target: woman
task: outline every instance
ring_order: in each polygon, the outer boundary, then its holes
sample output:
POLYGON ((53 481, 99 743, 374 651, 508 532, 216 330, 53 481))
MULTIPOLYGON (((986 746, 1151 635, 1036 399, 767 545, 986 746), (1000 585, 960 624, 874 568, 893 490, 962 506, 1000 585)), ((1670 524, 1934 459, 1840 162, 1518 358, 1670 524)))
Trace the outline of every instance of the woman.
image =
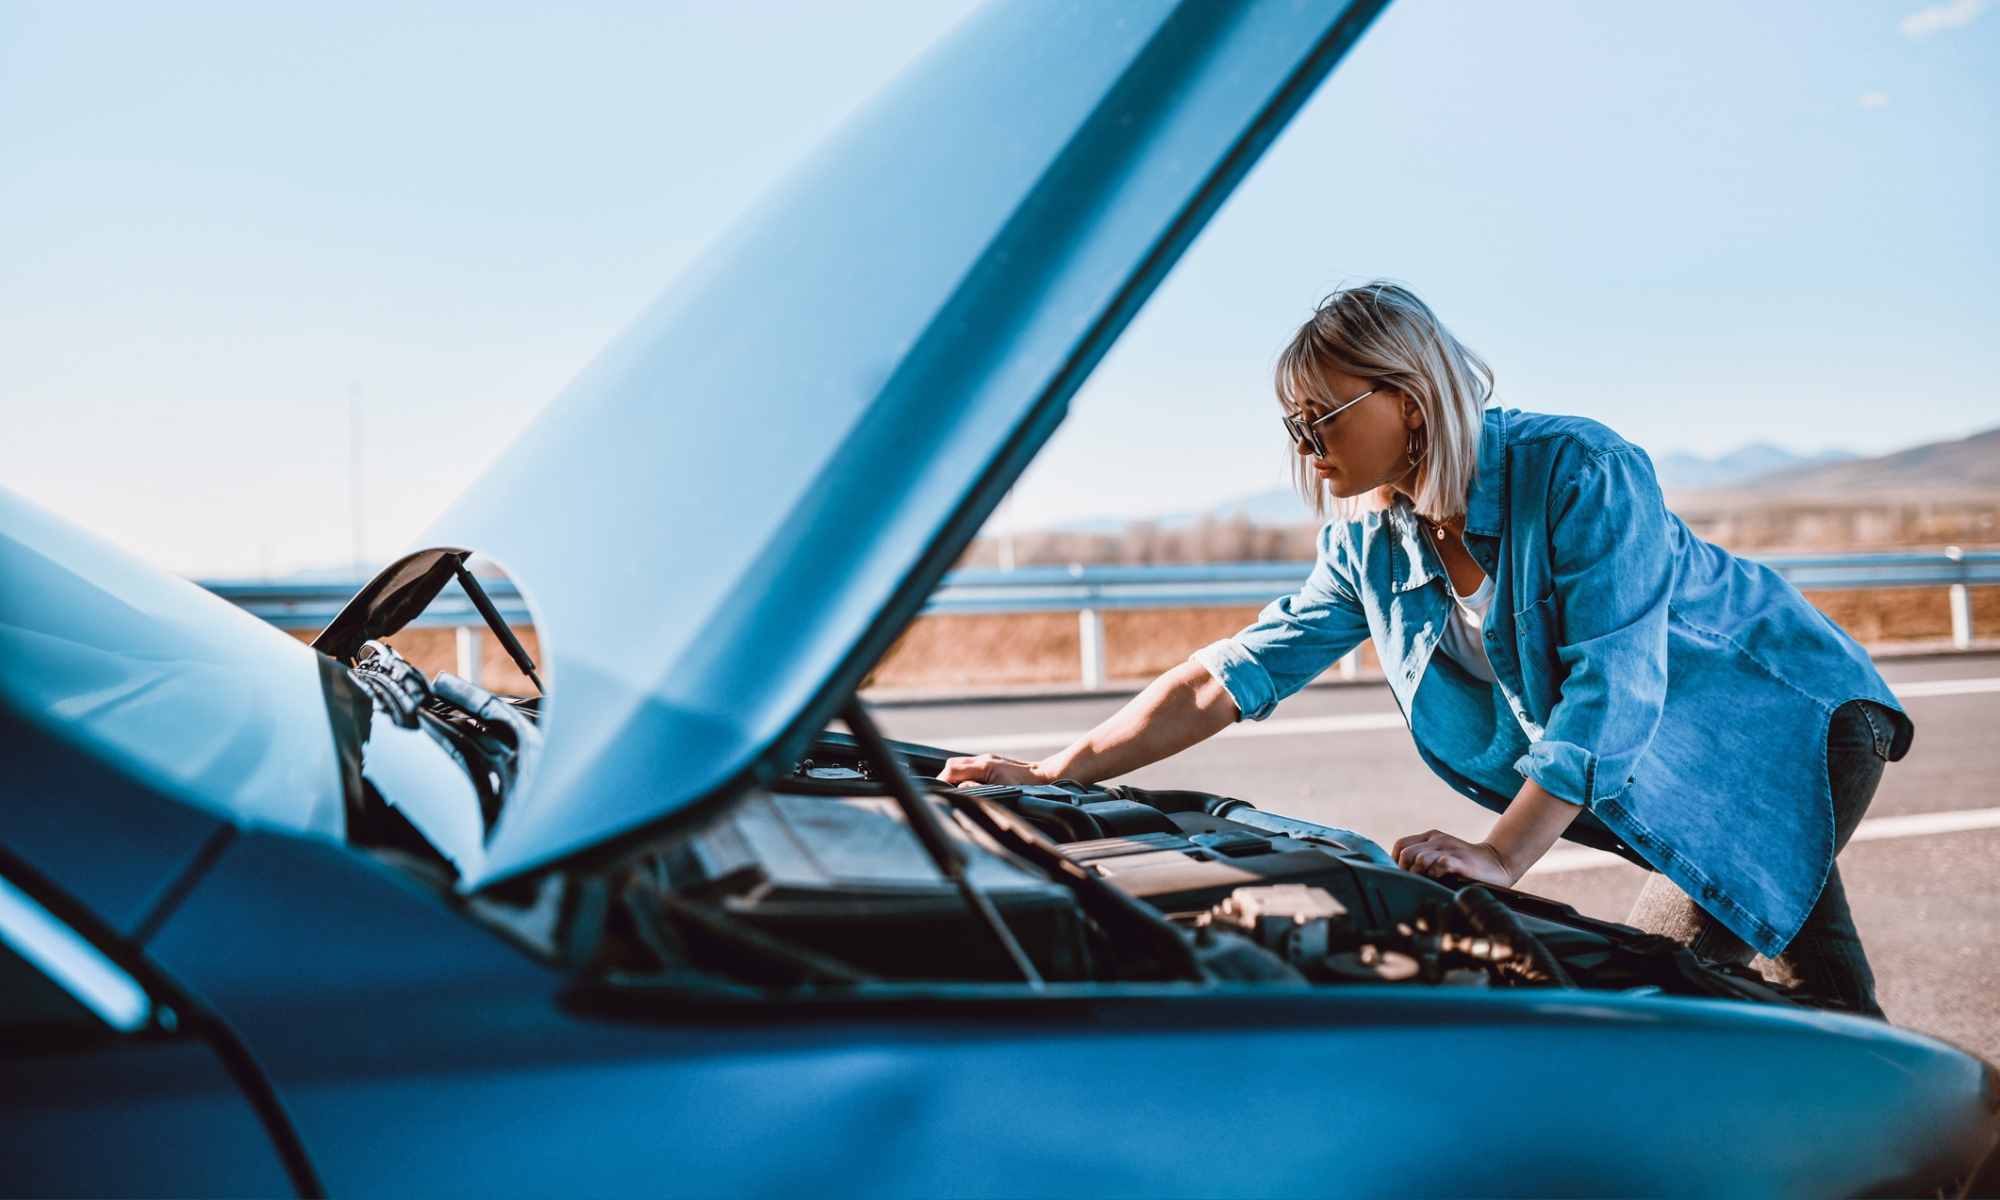
POLYGON ((1072 746, 1037 763, 986 755, 951 760, 943 778, 967 784, 1105 780, 1174 754, 1244 718, 1257 720, 1370 636, 1424 760, 1453 789, 1502 814, 1482 842, 1434 830, 1396 842, 1395 857, 1406 869, 1511 886, 1562 836, 1620 853, 1654 870, 1629 920, 1721 962, 1770 955, 1804 988, 1851 1011, 1881 1015, 1833 860, 1865 812, 1885 764, 1904 754, 1914 731, 1864 651, 1772 572, 1699 540, 1665 507, 1647 455, 1593 421, 1486 408, 1492 373, 1407 289, 1380 281, 1335 294, 1297 331, 1275 375, 1301 488, 1318 511, 1339 516, 1320 533, 1318 563, 1299 594, 1272 603, 1252 626, 1193 655, 1072 746))

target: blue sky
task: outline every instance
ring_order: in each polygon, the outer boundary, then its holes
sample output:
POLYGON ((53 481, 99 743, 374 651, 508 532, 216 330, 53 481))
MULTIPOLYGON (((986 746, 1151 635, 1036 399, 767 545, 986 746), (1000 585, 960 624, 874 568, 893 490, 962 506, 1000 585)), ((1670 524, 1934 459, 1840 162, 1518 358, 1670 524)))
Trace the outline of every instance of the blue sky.
MULTIPOLYGON (((349 418, 357 394, 364 432, 365 554, 379 560, 404 547, 532 414, 731 217, 971 6, 822 0, 816 3, 520 5, 0 5, 0 482, 169 567, 196 576, 249 575, 340 563, 350 557, 349 418)), ((1080 394, 1071 419, 1017 490, 1011 519, 1022 526, 1204 506, 1279 484, 1284 452, 1267 385, 1274 351, 1324 291, 1379 274, 1413 283, 1495 368, 1506 404, 1596 416, 1653 450, 1719 453, 1752 441, 1877 452, 2000 425, 2000 12, 1977 3, 1554 3, 1398 0, 1268 155, 1080 394)))

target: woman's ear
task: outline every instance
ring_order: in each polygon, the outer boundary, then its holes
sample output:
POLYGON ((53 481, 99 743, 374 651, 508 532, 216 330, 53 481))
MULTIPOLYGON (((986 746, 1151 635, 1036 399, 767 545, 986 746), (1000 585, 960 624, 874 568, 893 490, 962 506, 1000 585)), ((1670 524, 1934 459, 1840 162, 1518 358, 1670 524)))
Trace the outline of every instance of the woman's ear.
POLYGON ((1425 422, 1423 411, 1414 398, 1407 393, 1398 391, 1402 404, 1402 418, 1406 428, 1413 431, 1422 428, 1425 422))

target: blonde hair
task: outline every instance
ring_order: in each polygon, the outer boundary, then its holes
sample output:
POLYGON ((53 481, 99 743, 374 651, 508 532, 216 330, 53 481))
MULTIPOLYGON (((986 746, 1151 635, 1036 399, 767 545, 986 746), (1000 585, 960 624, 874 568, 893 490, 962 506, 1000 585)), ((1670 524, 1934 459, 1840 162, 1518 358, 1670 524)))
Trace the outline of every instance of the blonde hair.
MULTIPOLYGON (((1329 411, 1338 405, 1323 375, 1328 368, 1398 392, 1415 401, 1425 420, 1414 449, 1418 462, 1411 500, 1418 514, 1440 522, 1464 511, 1477 466, 1484 408, 1493 390, 1493 373, 1483 360, 1457 340, 1413 292, 1393 282, 1375 281, 1326 296, 1282 352, 1274 375, 1279 402, 1299 414, 1311 407, 1329 411)), ((1304 498, 1317 515, 1351 517, 1356 505, 1331 496, 1303 454, 1292 454, 1293 477, 1304 498)))

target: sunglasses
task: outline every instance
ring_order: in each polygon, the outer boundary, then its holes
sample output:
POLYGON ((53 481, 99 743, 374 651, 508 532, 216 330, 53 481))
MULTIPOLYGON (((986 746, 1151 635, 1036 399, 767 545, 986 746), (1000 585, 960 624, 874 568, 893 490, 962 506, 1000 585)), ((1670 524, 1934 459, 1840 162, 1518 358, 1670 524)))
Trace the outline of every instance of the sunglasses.
POLYGON ((1325 459, 1326 451, 1318 427, 1331 420, 1342 412, 1384 388, 1377 386, 1319 417, 1308 420, 1288 415, 1282 417, 1285 427, 1296 448, 1310 451, 1313 456, 1325 459))

